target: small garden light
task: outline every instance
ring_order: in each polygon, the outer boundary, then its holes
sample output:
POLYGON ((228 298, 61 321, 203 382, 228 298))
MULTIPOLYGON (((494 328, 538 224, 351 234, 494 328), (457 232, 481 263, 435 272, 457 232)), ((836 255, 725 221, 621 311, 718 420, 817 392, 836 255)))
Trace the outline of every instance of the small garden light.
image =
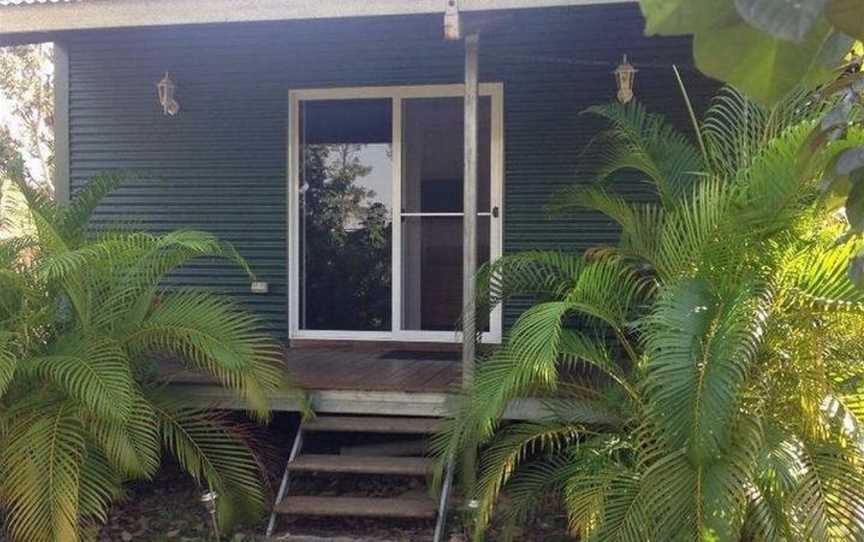
POLYGON ((176 85, 170 77, 167 71, 164 76, 157 84, 157 86, 159 101, 163 108, 163 114, 173 116, 179 112, 180 107, 174 96, 176 85))
POLYGON ((627 54, 624 54, 622 63, 614 70, 618 91, 617 96, 618 101, 623 104, 629 103, 634 98, 633 86, 637 69, 627 61, 627 54))
POLYGON ((210 491, 201 495, 201 501, 205 506, 210 516, 211 520, 213 533, 215 540, 220 540, 220 535, 217 517, 217 502, 218 495, 215 491, 210 491))

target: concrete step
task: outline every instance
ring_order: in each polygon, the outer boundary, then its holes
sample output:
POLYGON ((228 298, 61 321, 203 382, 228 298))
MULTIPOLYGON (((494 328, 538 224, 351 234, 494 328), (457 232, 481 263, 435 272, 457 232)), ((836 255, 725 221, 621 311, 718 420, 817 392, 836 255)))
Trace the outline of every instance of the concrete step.
POLYGON ((437 506, 432 499, 426 498, 373 498, 339 497, 289 496, 276 506, 276 512, 287 515, 342 517, 408 518, 423 519, 435 519, 437 506))
POLYGON ((367 433, 405 434, 431 434, 436 432, 440 426, 440 420, 435 418, 397 417, 336 416, 319 416, 314 419, 303 423, 303 431, 314 432, 344 432, 367 433))
POLYGON ((424 476, 431 472, 434 463, 432 459, 421 457, 352 456, 346 455, 327 455, 312 454, 298 456, 290 465, 290 471, 295 472, 316 472, 362 474, 424 476))

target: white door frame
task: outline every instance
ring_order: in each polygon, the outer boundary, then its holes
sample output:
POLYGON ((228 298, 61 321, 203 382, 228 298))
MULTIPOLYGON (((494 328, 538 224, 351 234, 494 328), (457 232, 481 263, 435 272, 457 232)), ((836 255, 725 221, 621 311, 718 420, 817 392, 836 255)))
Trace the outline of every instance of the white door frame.
MULTIPOLYGON (((401 329, 401 257, 402 143, 402 99, 418 98, 464 97, 463 84, 441 85, 329 88, 290 90, 289 98, 287 170, 288 218, 288 275, 289 337, 307 339, 443 342, 462 342, 461 332, 406 330, 401 329), (388 98, 392 100, 392 216, 392 330, 387 332, 341 330, 304 330, 299 328, 299 232, 300 228, 299 205, 299 162, 300 158, 299 109, 300 102, 306 100, 341 100, 358 98, 388 98)), ((498 208, 497 218, 490 213, 480 213, 490 218, 490 262, 501 256, 503 247, 503 202, 504 163, 503 104, 503 83, 480 83, 479 95, 491 97, 490 196, 490 209, 498 208)), ((482 334, 482 342, 497 343, 501 341, 502 329, 502 309, 499 304, 490 314, 490 331, 482 334)))

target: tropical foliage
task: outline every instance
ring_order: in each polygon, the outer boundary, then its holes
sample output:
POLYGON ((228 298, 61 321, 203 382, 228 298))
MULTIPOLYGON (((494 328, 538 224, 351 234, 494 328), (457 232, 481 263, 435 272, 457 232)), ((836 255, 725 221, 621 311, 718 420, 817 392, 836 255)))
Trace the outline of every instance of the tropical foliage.
MULTIPOLYGON (((814 93, 814 99, 831 103, 832 107, 825 110, 820 124, 802 153, 807 154, 815 148, 824 152, 824 143, 845 139, 848 126, 861 123, 860 105, 864 100, 864 50, 861 43, 864 37, 864 3, 857 0, 807 0, 792 2, 784 0, 640 0, 648 35, 693 35, 693 53, 697 67, 705 74, 733 85, 761 104, 774 104, 803 87, 814 93)), ((864 149, 859 145, 848 145, 833 163, 823 188, 831 192, 837 203, 859 214, 864 214, 864 186, 857 186, 864 175, 864 149)), ((858 285, 864 287, 864 253, 856 253, 851 263, 849 274, 858 285)), ((858 236, 864 234, 864 224, 850 219, 848 234, 858 236)))
MULTIPOLYGON (((479 479, 472 491, 480 502, 476 523, 479 536, 505 492, 509 503, 501 512, 520 522, 547 493, 560 495, 573 533, 588 541, 749 540, 864 540, 864 367, 860 337, 864 334, 864 295, 846 278, 846 263, 859 242, 836 244, 845 219, 824 212, 825 199, 818 186, 831 151, 799 159, 821 113, 806 101, 787 102, 766 111, 733 92, 724 90, 699 124, 695 143, 638 105, 593 107, 588 111, 609 121, 596 185, 571 191, 555 206, 602 212, 621 227, 621 243, 580 254, 533 252, 504 257, 481 273, 482 298, 498 304, 515 296, 529 296, 537 302, 515 322, 503 345, 481 361, 460 410, 437 441, 438 452, 459 457, 466 450, 479 450, 479 479), (502 415, 510 402, 527 396, 544 398, 550 415, 538 421, 502 424, 502 415), (615 193, 615 181, 635 173, 657 189, 656 203, 631 203, 615 193)), ((849 138, 864 140, 860 131, 849 138)))
POLYGON ((832 80, 855 40, 864 40, 864 5, 856 0, 804 0, 793 2, 782 0, 639 0, 646 22, 646 35, 693 35, 693 54, 697 67, 705 74, 733 85, 763 104, 775 103, 802 84, 813 87, 832 80))
POLYGON ((162 287, 168 275, 195 257, 223 257, 250 271, 232 247, 201 231, 177 231, 161 235, 129 231, 95 232, 88 224, 98 202, 120 182, 119 176, 95 177, 69 206, 58 205, 19 179, 15 187, 26 202, 25 217, 16 211, 5 215, 5 220, 26 219, 21 235, 0 241, 0 499, 6 531, 12 540, 69 542, 88 537, 105 517, 111 503, 122 497, 124 480, 150 478, 159 466, 163 452, 173 457, 180 467, 203 486, 217 492, 221 521, 262 510, 263 498, 258 460, 247 444, 248 427, 230 421, 217 412, 186 406, 164 386, 156 360, 167 358, 207 374, 245 401, 254 419, 268 419, 268 393, 284 385, 279 345, 257 330, 257 321, 226 298, 201 290, 162 287))

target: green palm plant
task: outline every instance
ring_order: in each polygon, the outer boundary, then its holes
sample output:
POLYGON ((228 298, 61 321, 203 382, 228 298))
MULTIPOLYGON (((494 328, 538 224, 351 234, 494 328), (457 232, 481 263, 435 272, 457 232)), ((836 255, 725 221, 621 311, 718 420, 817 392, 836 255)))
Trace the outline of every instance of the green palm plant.
POLYGON ((843 218, 825 218, 818 176, 837 148, 810 156, 806 148, 820 116, 816 106, 800 100, 765 111, 726 89, 696 127, 697 145, 637 105, 592 107, 589 111, 610 123, 598 185, 571 190, 555 207, 599 210, 621 228, 620 244, 584 254, 531 253, 506 256, 480 272, 481 299, 496 304, 516 296, 530 296, 536 303, 517 319, 501 347, 479 362, 473 385, 435 445, 443 456, 457 456, 466 449, 480 451, 479 480, 470 491, 478 498, 477 536, 486 528, 503 491, 511 497, 504 514, 522 522, 545 493, 557 493, 568 515, 571 531, 583 540, 619 541, 716 540, 864 540, 864 367, 860 337, 864 334, 864 294, 847 279, 845 266, 861 241, 835 242, 843 228, 843 218), (614 194, 613 181, 624 171, 644 177, 659 193, 655 203, 634 203, 614 194), (548 415, 537 421, 502 424, 502 416, 512 401, 527 397, 544 398, 548 415))
MULTIPOLYGON (((172 456, 183 470, 202 485, 218 493, 219 521, 230 522, 239 514, 260 512, 264 506, 259 461, 249 445, 245 428, 215 411, 193 408, 171 394, 159 372, 158 360, 167 358, 208 374, 243 400, 254 419, 265 421, 269 417, 268 394, 285 386, 279 343, 258 331, 258 321, 228 299, 206 291, 163 286, 172 272, 196 257, 225 258, 250 273, 248 266, 231 246, 202 231, 181 230, 161 235, 130 231, 98 232, 89 227, 90 217, 103 197, 119 184, 121 177, 105 175, 94 178, 68 206, 57 205, 21 181, 16 185, 25 202, 26 225, 20 236, 0 241, 0 506, 5 516, 4 528, 13 540, 67 542, 88 538, 105 518, 111 503, 122 497, 123 481, 151 478, 157 470, 163 453, 172 456)), ((7 213, 7 220, 22 213, 7 213)))

